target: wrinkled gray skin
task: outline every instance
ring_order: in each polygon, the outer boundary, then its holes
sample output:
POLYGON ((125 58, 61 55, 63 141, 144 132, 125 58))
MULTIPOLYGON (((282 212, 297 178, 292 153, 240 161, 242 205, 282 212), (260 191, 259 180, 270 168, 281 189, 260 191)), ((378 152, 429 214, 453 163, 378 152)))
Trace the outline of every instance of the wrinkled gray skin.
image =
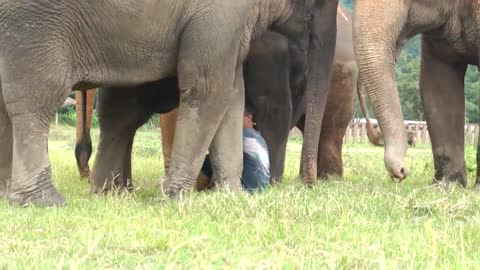
MULTIPOLYGON (((164 189, 165 193, 172 196, 192 187, 208 147, 212 156, 215 177, 221 186, 231 190, 240 190, 240 178, 242 165, 241 134, 244 95, 242 65, 251 41, 270 26, 297 42, 303 50, 312 49, 311 58, 326 64, 321 68, 309 63, 311 73, 307 88, 311 102, 318 104, 329 88, 323 79, 329 77, 336 35, 327 35, 335 27, 334 17, 337 1, 317 0, 264 0, 236 1, 206 0, 123 1, 0 0, 0 69, 2 101, 0 105, 0 127, 4 128, 0 149, 11 149, 0 153, 2 174, 0 181, 7 185, 5 193, 8 200, 19 204, 64 205, 65 201, 52 184, 50 164, 47 152, 47 143, 50 117, 66 98, 71 89, 83 90, 105 86, 134 85, 176 76, 179 80, 180 96, 179 116, 171 163, 164 189), (313 27, 313 35, 309 36, 308 19, 328 18, 330 14, 333 19, 320 27, 313 27), (313 5, 324 6, 320 14, 310 17, 313 5)), ((316 172, 316 151, 310 150, 317 147, 320 127, 316 123, 321 123, 324 107, 310 105, 309 110, 306 143, 312 142, 310 147, 304 147, 302 157, 307 161, 304 170, 308 178, 316 172)))
MULTIPOLYGON (((464 148, 464 113, 465 109, 464 88, 464 77, 468 65, 480 65, 480 2, 476 0, 407 0, 397 1, 357 0, 355 6, 354 31, 354 46, 361 77, 372 104, 385 140, 385 163, 388 171, 394 179, 403 180, 408 175, 404 160, 407 148, 400 102, 394 75, 394 64, 402 46, 410 38, 419 33, 423 33, 420 85, 423 106, 431 138, 435 170, 434 182, 442 181, 455 181, 466 187, 467 183, 464 148)), ((477 177, 477 189, 480 184, 477 177)))
MULTIPOLYGON (((272 181, 279 181, 284 172, 286 148, 289 131, 295 126, 304 131, 306 105, 305 86, 305 61, 297 47, 282 36, 273 32, 268 32, 253 44, 249 56, 246 61, 244 73, 247 102, 254 108, 256 127, 268 143, 272 181)), ((342 12, 337 12, 337 37, 332 76, 330 84, 330 89, 323 118, 318 150, 317 175, 320 178, 343 175, 342 150, 343 139, 346 129, 353 115, 353 99, 357 83, 358 71, 353 50, 352 31, 352 19, 349 12, 339 7, 342 12)))
POLYGON ((178 81, 176 77, 133 87, 110 87, 97 90, 97 109, 100 132, 95 161, 90 178, 94 192, 110 191, 113 188, 120 192, 132 190, 133 186, 132 180, 131 157, 133 143, 136 130, 148 121, 154 113, 166 113, 178 107, 179 101, 178 81))
MULTIPOLYGON (((301 50, 292 42, 280 34, 268 30, 262 37, 253 42, 251 51, 244 65, 244 80, 246 84, 246 99, 254 106, 257 123, 269 146, 271 161, 271 172, 274 179, 279 179, 283 173, 286 143, 291 125, 292 104, 290 90, 290 81, 296 85, 294 94, 299 96, 295 108, 300 111, 297 120, 302 116, 301 128, 304 128, 306 102, 306 60, 301 50)), ((164 113, 171 109, 168 104, 157 104, 159 109, 153 109, 142 101, 152 99, 143 97, 150 94, 156 87, 167 93, 177 92, 176 85, 158 84, 151 84, 151 88, 132 91, 125 91, 120 94, 116 90, 106 89, 99 90, 98 107, 99 105, 100 140, 91 179, 95 190, 108 190, 113 187, 128 190, 132 188, 131 167, 131 144, 136 130, 151 117, 152 113, 164 113), (115 176, 112 181, 112 171, 115 176)), ((342 175, 341 144, 345 128, 351 119, 353 107, 353 91, 357 76, 357 70, 354 62, 353 49, 351 38, 351 24, 342 17, 339 25, 344 33, 339 36, 345 44, 337 46, 334 80, 337 89, 329 94, 326 114, 327 118, 322 127, 322 138, 319 143, 322 149, 319 153, 319 175, 324 176, 331 174, 342 175)), ((165 167, 169 167, 176 115, 164 117, 162 121, 162 139, 165 167)), ((173 94, 154 99, 172 104, 179 101, 173 94)), ((90 139, 89 147, 83 147, 83 153, 92 148, 90 139)), ((77 115, 78 125, 80 122, 82 113, 77 115)), ((77 104, 83 104, 81 98, 77 104)))
MULTIPOLYGON (((250 52, 244 64, 244 75, 246 99, 253 108, 255 113, 256 128, 260 131, 268 144, 271 167, 272 180, 279 180, 283 174, 286 148, 289 130, 295 124, 304 130, 305 114, 306 60, 299 49, 286 38, 278 33, 268 31, 252 44, 250 52), (294 110, 298 114, 293 125, 291 120, 294 110)), ((165 113, 178 106, 178 92, 176 82, 172 80, 138 87, 135 91, 102 88, 98 92, 98 112, 100 127, 100 140, 91 177, 93 186, 107 190, 113 187, 128 190, 132 188, 131 161, 131 148, 135 132, 143 124, 155 113, 165 113), (114 180, 106 183, 103 179, 111 179, 111 172, 115 172, 114 180), (156 104, 147 104, 152 100, 156 100, 156 104), (161 93, 162 96, 152 97, 161 93)), ((357 70, 353 52, 351 24, 351 18, 347 12, 349 22, 341 15, 337 14, 337 38, 331 85, 323 120, 318 155, 318 177, 325 177, 330 175, 343 176, 343 167, 341 153, 343 136, 353 113, 353 95, 357 79, 357 70)), ((176 115, 165 115, 162 119, 162 139, 165 167, 168 168, 175 127, 176 115)), ((82 112, 77 115, 77 125, 81 124, 82 112)), ((79 99, 77 104, 82 105, 83 100, 79 99)), ((90 144, 85 150, 91 149, 91 140, 90 144)), ((91 110, 85 114, 91 115, 91 110)), ((91 103, 86 106, 92 108, 91 103)))

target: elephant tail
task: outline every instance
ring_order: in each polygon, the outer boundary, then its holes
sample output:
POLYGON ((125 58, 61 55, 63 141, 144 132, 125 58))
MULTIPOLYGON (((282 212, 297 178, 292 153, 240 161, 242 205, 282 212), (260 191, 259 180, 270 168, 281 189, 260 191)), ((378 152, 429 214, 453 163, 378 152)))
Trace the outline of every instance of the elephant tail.
POLYGON ((76 92, 76 111, 77 115, 76 138, 75 155, 79 172, 82 178, 89 178, 90 171, 88 163, 92 153, 92 143, 90 133, 90 129, 93 106, 94 100, 95 90, 82 90, 76 92))
POLYGON ((367 136, 369 140, 373 145, 378 146, 383 146, 384 144, 383 140, 383 136, 380 130, 376 130, 371 123, 369 116, 368 110, 364 93, 364 86, 362 82, 361 81, 360 76, 358 76, 357 81, 357 92, 361 109, 365 117, 366 121, 367 136))

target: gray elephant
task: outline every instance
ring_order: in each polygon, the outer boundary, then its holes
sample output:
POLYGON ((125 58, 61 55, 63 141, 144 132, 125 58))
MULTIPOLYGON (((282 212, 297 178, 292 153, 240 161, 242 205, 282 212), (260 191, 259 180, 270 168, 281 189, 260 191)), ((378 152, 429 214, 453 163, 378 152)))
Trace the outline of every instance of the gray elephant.
MULTIPOLYGON (((407 176, 407 169, 404 162, 407 148, 400 102, 394 75, 395 60, 403 44, 410 38, 422 32, 422 54, 420 84, 421 96, 432 144, 435 171, 434 182, 443 181, 456 181, 466 187, 467 181, 464 148, 464 118, 465 111, 464 88, 464 77, 468 65, 480 66, 480 2, 476 0, 425 0, 391 1, 357 0, 355 4, 354 33, 355 52, 361 76, 383 133, 385 142, 385 165, 392 178, 402 180, 407 176)), ((476 188, 480 186, 477 173, 476 188)))
MULTIPOLYGON (((269 31, 253 43, 248 57, 244 64, 244 77, 246 88, 246 99, 255 111, 256 128, 262 133, 269 147, 272 180, 279 180, 283 174, 286 146, 289 131, 294 124, 303 130, 305 118, 305 75, 306 63, 297 47, 280 34, 269 31)), ((147 95, 148 91, 122 91, 101 89, 99 93, 99 117, 101 138, 98 148, 102 158, 97 156, 92 177, 95 188, 109 189, 112 185, 118 188, 131 187, 131 149, 126 148, 127 142, 132 141, 136 129, 154 113, 164 113, 173 107, 166 103, 164 109, 154 109, 143 101, 151 100, 141 95, 147 95), (105 183, 112 171, 115 176, 115 181, 105 183)), ((337 38, 331 86, 327 101, 318 150, 318 177, 324 178, 330 175, 343 176, 342 148, 343 137, 353 114, 353 97, 357 81, 357 69, 353 51, 351 14, 339 6, 337 14, 337 38)), ((75 151, 80 173, 88 171, 88 159, 81 158, 90 156, 92 147, 89 132, 89 124, 84 129, 82 122, 89 122, 93 105, 92 91, 88 98, 77 96, 78 113, 77 118, 77 145, 75 151)), ((177 116, 175 112, 161 116, 162 147, 167 172, 168 168, 177 116)), ((174 89, 163 84, 164 91, 173 93, 174 89)), ((179 98, 171 94, 171 103, 179 98)), ((153 92, 155 87, 162 87, 161 83, 148 90, 153 92)), ((361 99, 362 109, 366 108, 364 103, 365 99, 361 99)), ((167 101, 168 97, 164 96, 161 101, 167 101)))
MULTIPOLYGON (((267 142, 269 151, 272 179, 277 180, 283 175, 286 149, 289 131, 295 126, 304 131, 306 103, 305 86, 305 63, 298 48, 284 37, 274 32, 268 32, 253 45, 245 65, 245 75, 246 95, 247 99, 254 109, 257 127, 267 142)), ((337 38, 332 77, 330 84, 330 89, 323 118, 318 150, 317 177, 324 178, 332 175, 337 176, 343 176, 342 148, 344 135, 347 127, 353 116, 353 103, 354 95, 357 84, 358 71, 353 50, 351 14, 339 5, 337 13, 337 38)))
POLYGON ((338 0, 294 0, 238 1, 208 0, 103 1, 18 0, 0 2, 0 71, 1 82, 0 119, 1 134, 0 149, 8 149, 0 153, 0 182, 8 200, 19 204, 64 205, 65 201, 52 184, 50 164, 47 152, 49 120, 56 108, 65 100, 71 89, 82 90, 104 86, 130 86, 178 76, 180 93, 179 117, 170 167, 164 192, 172 197, 193 185, 208 147, 212 154, 215 176, 221 186, 233 190, 239 190, 242 162, 241 139, 242 116, 244 96, 242 63, 248 51, 250 42, 270 27, 296 41, 304 52, 311 50, 311 62, 307 90, 310 98, 306 140, 303 152, 305 177, 316 178, 316 150, 325 101, 321 100, 327 93, 335 40, 335 12, 338 0), (312 14, 314 5, 320 7, 318 14, 312 14), (324 24, 312 23, 319 20, 324 24))

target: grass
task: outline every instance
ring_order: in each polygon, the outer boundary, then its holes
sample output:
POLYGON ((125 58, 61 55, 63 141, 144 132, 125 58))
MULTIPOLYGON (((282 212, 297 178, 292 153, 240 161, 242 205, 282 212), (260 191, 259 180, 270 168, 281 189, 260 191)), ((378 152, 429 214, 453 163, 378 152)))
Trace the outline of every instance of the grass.
MULTIPOLYGON (((20 208, 1 201, 0 206, 0 269, 179 269, 217 269, 222 268, 259 269, 327 269, 331 268, 406 269, 480 269, 480 199, 468 190, 456 188, 448 192, 430 186, 433 170, 429 145, 409 150, 408 162, 412 175, 404 183, 394 184, 387 175, 383 165, 383 150, 366 145, 346 145, 344 150, 345 180, 334 179, 319 183, 313 189, 304 188, 297 178, 301 145, 297 139, 289 143, 285 179, 283 183, 256 195, 235 195, 219 192, 192 194, 177 200, 166 200, 159 195, 158 180, 163 174, 163 169, 158 132, 143 130, 139 132, 134 147, 134 182, 137 192, 123 197, 110 196, 96 197, 90 194, 88 183, 79 179, 73 156, 74 128, 58 127, 51 131, 49 150, 53 166, 54 182, 69 202, 66 208, 20 208)), ((470 147, 467 152, 470 185, 473 180, 475 151, 470 147)), ((98 131, 94 130, 94 141, 97 141, 98 131)))

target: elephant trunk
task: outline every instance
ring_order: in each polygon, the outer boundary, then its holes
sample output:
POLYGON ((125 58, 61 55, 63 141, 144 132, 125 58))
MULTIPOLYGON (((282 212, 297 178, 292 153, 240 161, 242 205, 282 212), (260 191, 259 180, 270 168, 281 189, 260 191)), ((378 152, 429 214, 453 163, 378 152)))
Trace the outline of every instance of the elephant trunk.
POLYGON ((384 137, 385 145, 385 165, 391 177, 400 181, 407 177, 407 171, 404 164, 407 148, 402 111, 394 73, 395 61, 398 39, 408 15, 408 10, 403 1, 395 0, 396 1, 386 0, 377 1, 367 0, 357 0, 355 4, 354 21, 354 48, 361 79, 369 97, 384 137))
POLYGON ((306 91, 307 104, 304 137, 304 142, 302 150, 301 170, 305 184, 310 185, 314 183, 317 177, 317 169, 318 147, 323 116, 329 89, 334 54, 336 41, 336 13, 338 4, 338 0, 330 1, 316 1, 315 13, 311 25, 311 33, 308 51, 308 69, 306 91))
POLYGON ((381 132, 376 130, 375 129, 371 123, 365 98, 364 93, 364 87, 359 77, 357 80, 357 92, 361 109, 365 117, 366 121, 366 126, 367 136, 369 140, 373 145, 378 146, 384 146, 383 139, 381 132))

